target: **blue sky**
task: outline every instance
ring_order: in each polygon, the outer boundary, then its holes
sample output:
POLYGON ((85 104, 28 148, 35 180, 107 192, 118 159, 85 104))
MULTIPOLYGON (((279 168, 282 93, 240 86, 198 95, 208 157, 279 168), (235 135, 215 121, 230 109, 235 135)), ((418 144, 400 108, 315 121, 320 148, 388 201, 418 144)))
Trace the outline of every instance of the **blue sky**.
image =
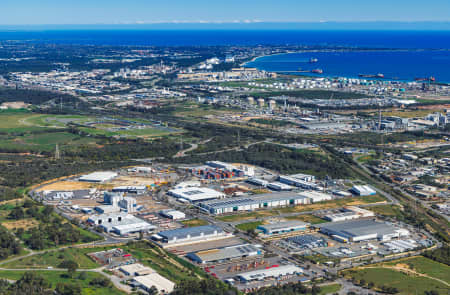
POLYGON ((125 24, 185 22, 283 22, 315 22, 328 21, 349 22, 372 21, 450 21, 450 0, 435 0, 431 1, 419 0, 308 0, 208 0, 167 0, 163 1, 147 0, 0 0, 0 25, 58 24, 125 24))

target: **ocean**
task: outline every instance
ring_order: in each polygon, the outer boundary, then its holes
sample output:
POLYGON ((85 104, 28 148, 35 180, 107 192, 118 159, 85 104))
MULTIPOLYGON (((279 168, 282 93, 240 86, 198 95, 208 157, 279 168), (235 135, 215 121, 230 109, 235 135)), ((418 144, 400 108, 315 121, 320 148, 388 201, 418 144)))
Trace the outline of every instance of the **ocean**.
POLYGON ((34 43, 59 44, 134 46, 206 46, 233 45, 240 46, 273 45, 341 46, 359 49, 363 48, 382 49, 403 49, 403 51, 357 51, 335 52, 299 53, 284 55, 278 55, 260 58, 247 65, 270 71, 297 71, 299 67, 305 70, 315 68, 321 68, 326 76, 340 76, 355 77, 359 74, 373 74, 382 73, 388 78, 396 78, 404 80, 411 80, 417 77, 425 77, 434 76, 440 82, 450 82, 450 31, 361 31, 335 30, 331 31, 313 30, 135 30, 123 29, 111 30, 107 29, 99 30, 20 30, 0 31, 0 42, 10 40, 34 43), (309 65, 306 61, 311 57, 318 58, 318 63, 309 65))
POLYGON ((407 81, 413 80, 416 78, 435 77, 437 82, 450 83, 450 51, 446 50, 412 50, 386 51, 351 51, 329 52, 310 52, 275 55, 262 57, 246 64, 249 67, 255 67, 263 70, 277 72, 287 72, 292 71, 292 74, 316 76, 323 76, 358 77, 359 74, 384 74, 386 79, 393 79, 407 81), (324 74, 300 73, 295 73, 293 73, 300 70, 322 69, 324 74), (315 58, 319 61, 315 63, 309 63, 311 58, 315 58))
POLYGON ((450 49, 450 31, 331 31, 309 30, 127 30, 32 30, 0 31, 0 40, 13 40, 33 42, 63 44, 119 45, 183 46, 228 45, 312 45, 380 48, 417 48, 450 49))

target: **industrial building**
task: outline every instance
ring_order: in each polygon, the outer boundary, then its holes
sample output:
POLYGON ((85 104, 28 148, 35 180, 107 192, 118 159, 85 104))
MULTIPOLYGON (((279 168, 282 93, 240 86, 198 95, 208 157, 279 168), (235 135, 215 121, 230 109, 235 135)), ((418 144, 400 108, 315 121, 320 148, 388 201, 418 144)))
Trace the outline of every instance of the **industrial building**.
POLYGON ((133 263, 135 264, 130 264, 121 266, 119 269, 122 272, 126 275, 129 276, 139 276, 146 275, 157 272, 151 268, 138 263, 133 263))
POLYGON ((270 183, 266 186, 270 189, 278 191, 289 191, 293 189, 293 187, 289 185, 279 182, 272 182, 270 183))
POLYGON ((262 179, 254 178, 248 178, 247 181, 248 183, 260 186, 266 187, 269 183, 268 181, 262 179))
POLYGON ((136 204, 136 199, 132 197, 124 197, 123 193, 111 192, 105 192, 104 195, 104 203, 109 204, 111 208, 108 208, 108 206, 97 206, 95 209, 101 213, 110 213, 120 211, 120 209, 122 209, 129 213, 134 213, 136 210, 137 202, 136 204))
POLYGON ((383 241, 388 241, 393 238, 407 236, 409 235, 409 231, 405 229, 395 227, 391 225, 370 219, 359 219, 357 220, 335 222, 331 222, 318 225, 316 226, 320 228, 320 232, 321 232, 330 236, 339 241, 346 242, 355 242, 367 240, 376 239, 383 241))
POLYGON ((139 195, 144 194, 147 192, 147 187, 145 186, 117 186, 119 187, 114 187, 112 190, 112 192, 123 193, 135 194, 139 195))
POLYGON ((220 200, 206 201, 198 204, 200 208, 212 214, 221 214, 233 212, 253 210, 289 206, 291 205, 310 204, 310 198, 301 195, 295 192, 281 192, 279 193, 258 194, 260 195, 242 197, 228 198, 220 200))
POLYGON ((311 224, 300 221, 292 220, 294 221, 289 221, 270 224, 262 225, 260 225, 256 228, 262 230, 262 232, 266 235, 271 235, 282 234, 297 231, 302 231, 306 230, 309 226, 311 224))
POLYGON ((171 293, 174 289, 176 284, 157 273, 152 273, 147 275, 142 276, 138 276, 134 278, 132 284, 143 289, 144 290, 148 292, 150 291, 152 287, 156 288, 160 294, 167 294, 171 293))
POLYGON ((220 228, 216 226, 210 225, 206 225, 204 226, 198 226, 194 227, 180 228, 172 230, 162 231, 152 236, 153 239, 161 242, 166 245, 203 242, 203 241, 219 239, 231 236, 231 235, 225 232, 220 228))
POLYGON ((319 202, 332 200, 333 198, 331 195, 315 191, 306 191, 298 193, 301 196, 308 198, 310 201, 310 203, 315 203, 319 202))
POLYGON ((260 281, 264 280, 268 278, 277 278, 288 275, 294 275, 303 273, 303 269, 292 264, 287 265, 283 265, 275 267, 275 266, 269 268, 257 270, 249 272, 239 274, 238 276, 241 281, 245 282, 256 281, 256 280, 260 281))
POLYGON ((107 171, 105 172, 95 172, 90 174, 84 175, 79 178, 79 181, 87 182, 91 182, 100 183, 106 182, 111 180, 118 176, 119 175, 115 172, 111 172, 107 171))
POLYGON ((183 213, 183 212, 171 209, 165 209, 167 210, 162 210, 159 212, 161 216, 172 219, 173 220, 185 219, 186 217, 185 213, 183 213))
POLYGON ((377 192, 368 185, 357 185, 351 188, 351 192, 359 196, 364 196, 375 195, 376 193, 377 192))
POLYGON ((227 261, 235 259, 239 259, 252 256, 256 256, 262 254, 261 249, 250 244, 245 244, 243 245, 239 245, 222 248, 218 249, 214 249, 189 253, 187 257, 196 262, 201 264, 227 261))
POLYGON ((315 183, 315 176, 306 174, 296 174, 292 175, 286 176, 281 175, 278 177, 278 181, 285 184, 305 189, 318 190, 323 190, 323 188, 319 186, 315 183))
POLYGON ((364 209, 354 206, 348 206, 343 209, 340 213, 326 215, 325 218, 326 219, 332 222, 335 222, 348 220, 361 218, 368 217, 372 217, 375 215, 372 211, 364 209))
POLYGON ((287 239, 288 242, 296 244, 298 247, 303 248, 308 248, 310 249, 322 247, 327 247, 328 243, 327 242, 324 238, 318 236, 312 235, 301 235, 297 236, 291 237, 287 239))
POLYGON ((197 187, 193 188, 187 188, 168 190, 168 194, 176 198, 186 200, 190 202, 194 202, 210 200, 221 198, 225 197, 225 194, 209 188, 201 187, 197 187))
POLYGON ((124 235, 132 233, 141 232, 147 232, 152 230, 156 228, 156 226, 150 224, 130 214, 121 212, 122 213, 112 213, 108 214, 94 215, 90 216, 87 222, 93 225, 103 228, 105 232, 114 232, 120 235, 124 235))

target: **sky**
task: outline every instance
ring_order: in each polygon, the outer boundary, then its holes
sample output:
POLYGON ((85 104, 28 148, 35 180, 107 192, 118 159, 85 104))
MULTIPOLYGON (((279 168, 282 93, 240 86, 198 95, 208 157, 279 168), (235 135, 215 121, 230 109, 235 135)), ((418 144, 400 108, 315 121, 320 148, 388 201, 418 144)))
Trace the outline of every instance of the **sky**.
POLYGON ((397 21, 406 22, 429 21, 450 21, 450 0, 435 0, 431 1, 419 0, 309 0, 144 0, 0 0, 0 25, 34 25, 57 24, 141 24, 164 23, 241 23, 272 22, 356 22, 397 21))

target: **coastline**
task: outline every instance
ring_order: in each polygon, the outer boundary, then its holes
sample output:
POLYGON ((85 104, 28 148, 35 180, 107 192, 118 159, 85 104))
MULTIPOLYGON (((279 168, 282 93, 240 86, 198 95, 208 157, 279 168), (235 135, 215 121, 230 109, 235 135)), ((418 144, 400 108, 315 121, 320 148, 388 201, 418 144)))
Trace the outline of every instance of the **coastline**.
MULTIPOLYGON (((282 52, 271 54, 267 54, 253 57, 251 60, 241 63, 241 67, 252 67, 271 72, 282 74, 311 77, 316 77, 328 78, 339 77, 353 79, 361 79, 358 74, 340 73, 333 73, 316 74, 307 72, 300 75, 294 70, 290 71, 286 70, 269 70, 257 65, 251 66, 249 64, 257 61, 262 58, 272 56, 294 54, 318 53, 363 52, 422 52, 426 51, 443 52, 450 52, 450 49, 389 49, 377 50, 372 49, 368 50, 360 49, 350 49, 319 50, 302 50, 286 52, 282 52)), ((410 75, 410 78, 405 78, 405 75, 401 76, 391 72, 386 78, 365 78, 365 80, 387 81, 394 82, 414 82, 416 77, 428 77, 435 76, 432 68, 429 75, 425 74, 410 75)), ((450 81, 448 81, 447 73, 445 73, 441 79, 432 84, 450 85, 450 81)), ((377 73, 380 72, 386 74, 383 70, 379 70, 375 69, 373 73, 377 73)), ((364 73, 362 70, 358 73, 364 73)))
POLYGON ((293 51, 295 52, 291 52, 277 53, 269 54, 258 56, 253 57, 250 61, 247 61, 240 64, 241 67, 246 67, 247 64, 253 62, 254 62, 259 59, 265 57, 280 55, 289 54, 299 53, 302 51, 293 51))

